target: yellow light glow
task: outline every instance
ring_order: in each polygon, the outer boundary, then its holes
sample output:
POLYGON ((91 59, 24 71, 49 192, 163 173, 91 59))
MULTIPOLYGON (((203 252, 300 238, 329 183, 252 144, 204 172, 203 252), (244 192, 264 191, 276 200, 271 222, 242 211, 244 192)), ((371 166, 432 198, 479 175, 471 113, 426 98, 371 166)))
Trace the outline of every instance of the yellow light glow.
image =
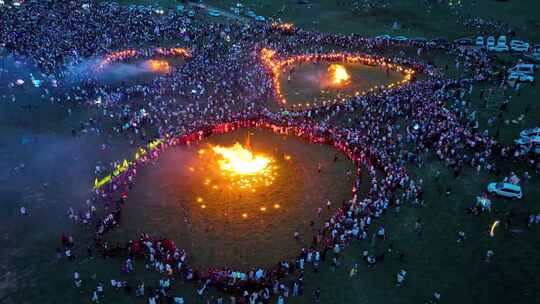
POLYGON ((493 237, 494 237, 495 233, 495 230, 498 225, 499 225, 500 221, 498 220, 496 220, 492 225, 490 231, 490 236, 493 237))
POLYGON ((278 204, 274 204, 274 208, 277 209, 281 208, 280 207, 280 205, 278 204))
POLYGON ((223 159, 218 161, 221 170, 234 174, 249 175, 260 173, 266 169, 271 161, 272 160, 262 155, 253 155, 253 153, 238 143, 231 147, 225 147, 217 146, 213 147, 213 151, 217 154, 221 155, 223 159))
POLYGON ((205 209, 206 207, 206 205, 204 204, 200 206, 202 207, 200 208, 205 209))
POLYGON ((198 201, 199 203, 203 202, 203 198, 202 197, 198 197, 197 199, 197 203, 198 201))
POLYGON ((243 218, 247 218, 247 213, 243 213, 242 216, 243 218))
POLYGON ((332 82, 333 85, 337 86, 341 86, 349 84, 351 80, 351 76, 343 65, 335 64, 331 64, 328 68, 328 72, 331 78, 332 82))
MULTIPOLYGON (((204 178, 202 184, 216 191, 230 190, 234 191, 239 190, 252 194, 259 192, 258 188, 269 187, 273 184, 276 179, 278 173, 275 159, 266 155, 255 153, 247 147, 237 143, 231 146, 212 146, 201 153, 202 149, 197 151, 201 164, 209 164, 210 166, 197 167, 196 172, 208 172, 213 175, 204 178)), ((199 204, 203 202, 202 197, 201 200, 196 200, 199 204)))
POLYGON ((168 62, 164 60, 147 60, 145 63, 148 70, 152 72, 167 74, 170 72, 170 66, 168 62))
POLYGON ((259 209, 264 212, 265 211, 267 210, 266 207, 265 208, 264 206, 259 209))

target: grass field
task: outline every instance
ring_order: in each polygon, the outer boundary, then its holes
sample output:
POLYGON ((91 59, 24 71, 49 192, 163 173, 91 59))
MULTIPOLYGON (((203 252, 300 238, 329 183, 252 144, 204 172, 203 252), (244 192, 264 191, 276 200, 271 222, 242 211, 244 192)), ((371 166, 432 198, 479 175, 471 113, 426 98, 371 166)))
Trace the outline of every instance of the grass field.
MULTIPOLYGON (((365 35, 379 35, 385 33, 391 33, 432 38, 442 36, 453 38, 476 34, 458 23, 457 12, 448 5, 449 1, 394 0, 382 1, 370 1, 374 3, 380 2, 389 4, 385 7, 378 7, 370 9, 354 9, 354 3, 364 1, 341 1, 329 0, 313 1, 306 5, 284 0, 272 1, 256 0, 252 1, 210 0, 205 3, 226 9, 239 2, 263 16, 274 16, 283 20, 294 23, 301 28, 319 31, 346 33, 357 33, 365 35), (401 25, 401 30, 392 31, 392 25, 397 20, 401 25), (430 10, 425 2, 433 3, 430 10)), ((464 9, 458 10, 465 16, 469 15, 500 20, 510 24, 516 29, 518 36, 536 41, 540 41, 540 17, 535 12, 540 8, 540 4, 534 0, 512 1, 504 2, 488 0, 479 0, 475 1, 462 1, 464 9)))
MULTIPOLYGON (((461 9, 456 9, 449 5, 450 0, 437 1, 407 0, 384 0, 380 2, 389 4, 384 7, 380 6, 369 9, 355 9, 354 3, 363 1, 347 0, 343 1, 329 0, 312 1, 307 4, 300 4, 296 1, 278 0, 271 1, 259 0, 246 1, 228 0, 211 0, 203 2, 213 7, 226 10, 237 3, 240 3, 262 16, 280 18, 284 21, 291 22, 304 29, 320 31, 343 33, 356 33, 369 36, 390 33, 432 38, 442 36, 454 39, 460 37, 477 34, 474 30, 466 27, 459 21, 458 12, 465 18, 471 16, 499 20, 512 26, 516 31, 519 38, 540 41, 540 16, 536 13, 540 7, 540 2, 533 0, 509 1, 505 2, 489 0, 461 1, 463 5, 461 9), (392 25, 397 20, 401 25, 400 30, 392 30, 392 25), (424 4, 431 1, 430 7, 424 4)), ((118 0, 122 4, 156 4, 166 8, 174 8, 180 2, 171 0, 118 0)))
MULTIPOLYGON (((445 166, 428 154, 422 167, 409 167, 414 176, 424 180, 426 205, 422 208, 404 207, 400 213, 389 212, 379 223, 385 225, 390 235, 389 241, 373 243, 356 243, 345 251, 341 267, 334 273, 327 264, 318 274, 306 271, 306 296, 288 299, 289 303, 311 303, 311 292, 318 286, 322 292, 322 303, 424 303, 436 289, 442 293, 442 303, 536 303, 540 297, 537 276, 540 266, 538 227, 527 227, 524 220, 529 213, 540 213, 540 177, 522 164, 500 159, 496 162, 502 169, 501 176, 496 176, 467 169, 456 180, 445 166), (523 180, 524 198, 518 201, 493 198, 494 212, 476 217, 465 212, 477 195, 481 194, 488 182, 501 179, 513 170, 521 176, 526 169, 533 176, 531 180, 523 180), (393 241, 394 251, 386 254, 385 261, 371 270, 361 266, 358 277, 350 278, 348 272, 352 264, 360 261, 363 249, 379 255, 388 248, 393 241), (499 225, 493 238, 489 236, 489 229, 494 220, 511 219, 510 229, 499 225), (395 286, 396 274, 401 268, 408 271, 406 282, 400 289, 395 286), (417 237, 413 228, 418 217, 422 219, 425 228, 422 238, 417 237), (483 260, 488 249, 495 250, 494 259, 488 263, 483 260), (460 244, 456 243, 458 230, 466 232, 466 241, 460 244), (441 191, 451 184, 454 192, 447 198, 441 191), (398 259, 396 250, 405 252, 404 263, 398 259), (440 181, 433 180, 436 171, 441 171, 440 181)), ((141 281, 156 285, 160 275, 143 271, 143 265, 137 262, 135 275, 121 274, 119 260, 82 259, 74 263, 56 261, 51 244, 58 243, 59 234, 74 227, 65 214, 66 207, 84 201, 85 187, 89 184, 93 165, 99 160, 118 160, 131 153, 127 143, 110 139, 107 153, 102 152, 98 144, 107 135, 88 135, 83 139, 71 137, 69 133, 79 119, 97 115, 78 108, 71 119, 45 119, 63 116, 64 107, 50 112, 38 107, 29 114, 10 104, 1 104, 2 126, 0 190, 4 201, 0 207, 2 245, 0 287, 0 303, 90 303, 88 293, 99 282, 107 283, 109 278, 126 279, 134 286, 141 281), (83 274, 84 295, 72 287, 72 273, 76 270, 83 274), (20 204, 27 204, 31 209, 31 216, 20 221, 16 211, 20 204), (21 138, 37 139, 33 145, 22 145, 21 138), (26 169, 13 169, 21 165, 25 163, 26 169), (88 176, 89 180, 82 180, 81 176, 88 176)), ((243 3, 261 15, 279 17, 305 29, 368 35, 388 33, 430 37, 447 36, 451 38, 477 35, 473 31, 460 25, 447 4, 437 4, 429 11, 420 0, 393 0, 390 7, 354 12, 346 5, 336 4, 353 2, 329 0, 314 1, 309 5, 298 5, 293 1, 269 1, 256 0, 243 3), (400 30, 392 31, 391 26, 396 19, 402 26, 400 30)), ((481 90, 488 92, 490 85, 476 85, 470 100, 480 122, 480 127, 495 135, 496 125, 488 125, 488 119, 495 115, 505 96, 511 96, 512 100, 499 127, 499 139, 509 145, 521 129, 538 126, 540 119, 540 91, 538 86, 523 85, 520 92, 494 90, 486 107, 478 97, 481 90), (518 119, 528 106, 529 110, 527 117, 518 119)), ((466 14, 499 19, 511 24, 517 30, 517 37, 540 43, 540 2, 534 0, 506 1, 477 0, 466 4, 466 14)), ((179 283, 173 286, 174 293, 184 295, 188 303, 204 302, 194 294, 195 285, 179 283)), ((106 303, 146 303, 142 300, 109 289, 106 293, 106 303)), ((120 3, 159 3, 164 6, 175 6, 177 1, 137 1, 127 0, 120 3)), ((207 1, 211 5, 225 9, 238 1, 207 1)), ((75 235, 77 242, 86 243, 89 231, 78 231, 75 235)), ((439 55, 428 58, 445 62, 449 59, 439 55)), ((84 256, 82 248, 77 254, 84 256)))

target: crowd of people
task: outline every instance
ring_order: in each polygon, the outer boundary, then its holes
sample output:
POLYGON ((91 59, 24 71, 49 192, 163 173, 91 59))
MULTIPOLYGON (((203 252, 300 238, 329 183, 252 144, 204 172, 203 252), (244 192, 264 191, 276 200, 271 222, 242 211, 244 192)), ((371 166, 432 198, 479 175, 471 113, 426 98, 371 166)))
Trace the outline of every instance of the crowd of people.
MULTIPOLYGON (((504 82, 493 78, 493 65, 486 51, 434 42, 394 42, 351 35, 330 34, 242 22, 212 23, 187 17, 173 10, 161 15, 151 10, 133 10, 108 3, 94 2, 84 7, 72 1, 33 1, 5 13, 8 18, 0 19, 0 41, 5 41, 3 46, 12 56, 28 58, 47 75, 53 75, 61 84, 47 92, 56 101, 71 99, 102 110, 105 121, 112 123, 110 128, 92 121, 73 131, 74 136, 90 125, 111 136, 127 136, 135 146, 159 137, 161 143, 147 151, 104 186, 99 188, 81 211, 70 211, 72 218, 89 226, 95 225, 93 247, 105 257, 123 257, 122 269, 127 273, 133 271, 133 260, 143 259, 147 269, 156 271, 165 277, 157 289, 137 287, 136 296, 148 296, 148 303, 161 303, 165 297, 182 304, 183 298, 172 296, 169 279, 198 282, 200 296, 210 287, 226 291, 239 303, 268 303, 272 297, 282 303, 288 297, 302 294, 306 268, 317 272, 322 262, 339 268, 342 250, 352 242, 370 239, 373 222, 393 207, 397 213, 403 204, 423 205, 423 181, 410 178, 406 164, 423 165, 426 153, 431 152, 458 177, 465 166, 497 173, 494 157, 511 157, 515 148, 502 145, 488 132, 479 130, 476 118, 466 101, 477 82, 494 82, 504 87, 504 82), (227 269, 196 269, 190 266, 188 254, 169 239, 145 233, 125 244, 110 244, 104 236, 122 223, 122 208, 129 204, 129 193, 141 165, 158 160, 160 152, 170 147, 199 141, 212 134, 224 133, 239 128, 266 128, 278 133, 297 136, 314 143, 329 144, 346 155, 357 167, 356 177, 351 199, 338 207, 313 239, 312 245, 290 260, 279 261, 274 268, 245 270, 227 269), (453 55, 460 75, 451 79, 445 77, 444 68, 422 60, 418 57, 392 56, 388 61, 414 69, 420 78, 396 88, 376 90, 366 95, 350 97, 343 102, 283 113, 272 100, 276 99, 272 73, 260 60, 261 49, 272 49, 281 57, 305 54, 322 54, 327 47, 344 48, 376 55, 381 51, 390 52, 406 48, 420 53, 435 51, 453 55), (90 58, 104 58, 120 50, 150 45, 158 47, 167 40, 190 50, 190 56, 181 67, 148 83, 103 83, 97 75, 74 86, 68 83, 66 66, 76 65, 90 58), (369 189, 366 197, 358 197, 356 191, 361 187, 369 189)), ((384 258, 367 252, 362 256, 368 268, 384 258)), ((63 251, 73 260, 73 240, 62 238, 63 251)), ((90 295, 93 302, 101 302, 104 293, 102 284, 90 295)), ((100 174, 116 168, 121 163, 109 163, 95 169, 100 174)), ((113 288, 130 290, 128 283, 115 281, 113 288)), ((404 284, 407 271, 403 270, 397 276, 397 285, 404 284)), ((387 232, 379 225, 374 235, 384 238, 387 232)), ((77 288, 83 283, 77 272, 73 279, 77 288)), ((529 165, 539 171, 539 163, 531 158, 529 165)), ((351 277, 359 270, 357 265, 351 272, 351 277)))

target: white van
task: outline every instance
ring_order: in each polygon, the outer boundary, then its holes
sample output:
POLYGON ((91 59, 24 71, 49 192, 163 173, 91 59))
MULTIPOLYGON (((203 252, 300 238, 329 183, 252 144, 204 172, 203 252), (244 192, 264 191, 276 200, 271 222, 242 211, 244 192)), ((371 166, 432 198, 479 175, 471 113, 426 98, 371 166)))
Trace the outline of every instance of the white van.
POLYGON ((478 36, 476 39, 475 46, 476 44, 476 46, 481 48, 484 47, 484 37, 482 36, 478 36))
POLYGON ((518 63, 513 67, 507 70, 509 71, 506 72, 511 73, 519 73, 531 75, 534 75, 535 70, 535 66, 534 64, 526 63, 518 63))
POLYGON ((534 82, 534 76, 526 73, 516 72, 512 72, 508 75, 507 80, 507 81, 512 82, 516 81, 523 82, 534 82))
POLYGON ((497 42, 497 46, 506 46, 507 44, 507 40, 505 35, 501 35, 498 39, 497 42))
POLYGON ((510 47, 512 51, 519 52, 526 52, 529 50, 530 46, 527 42, 519 40, 511 40, 510 43, 510 47))
POLYGON ((495 38, 493 36, 489 36, 487 39, 487 45, 486 43, 487 49, 491 51, 495 46, 495 38))

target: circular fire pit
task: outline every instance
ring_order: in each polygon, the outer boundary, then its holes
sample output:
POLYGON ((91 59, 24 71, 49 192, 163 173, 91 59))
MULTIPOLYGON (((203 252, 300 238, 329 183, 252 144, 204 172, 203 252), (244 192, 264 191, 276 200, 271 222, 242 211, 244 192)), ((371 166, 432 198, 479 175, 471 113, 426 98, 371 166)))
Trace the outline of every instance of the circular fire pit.
POLYGON ((165 237, 175 242, 176 246, 186 250, 191 265, 204 269, 211 267, 228 267, 247 270, 251 267, 269 267, 281 260, 292 258, 303 248, 311 245, 312 238, 334 212, 325 208, 328 200, 335 206, 340 206, 342 201, 350 199, 353 180, 354 169, 350 160, 329 146, 313 144, 292 136, 277 134, 269 130, 254 129, 250 128, 213 136, 188 146, 174 146, 161 153, 155 165, 142 167, 127 202, 129 208, 123 209, 123 224, 110 235, 111 239, 127 241, 144 231, 158 238, 165 237), (295 232, 300 234, 294 238, 295 232))

